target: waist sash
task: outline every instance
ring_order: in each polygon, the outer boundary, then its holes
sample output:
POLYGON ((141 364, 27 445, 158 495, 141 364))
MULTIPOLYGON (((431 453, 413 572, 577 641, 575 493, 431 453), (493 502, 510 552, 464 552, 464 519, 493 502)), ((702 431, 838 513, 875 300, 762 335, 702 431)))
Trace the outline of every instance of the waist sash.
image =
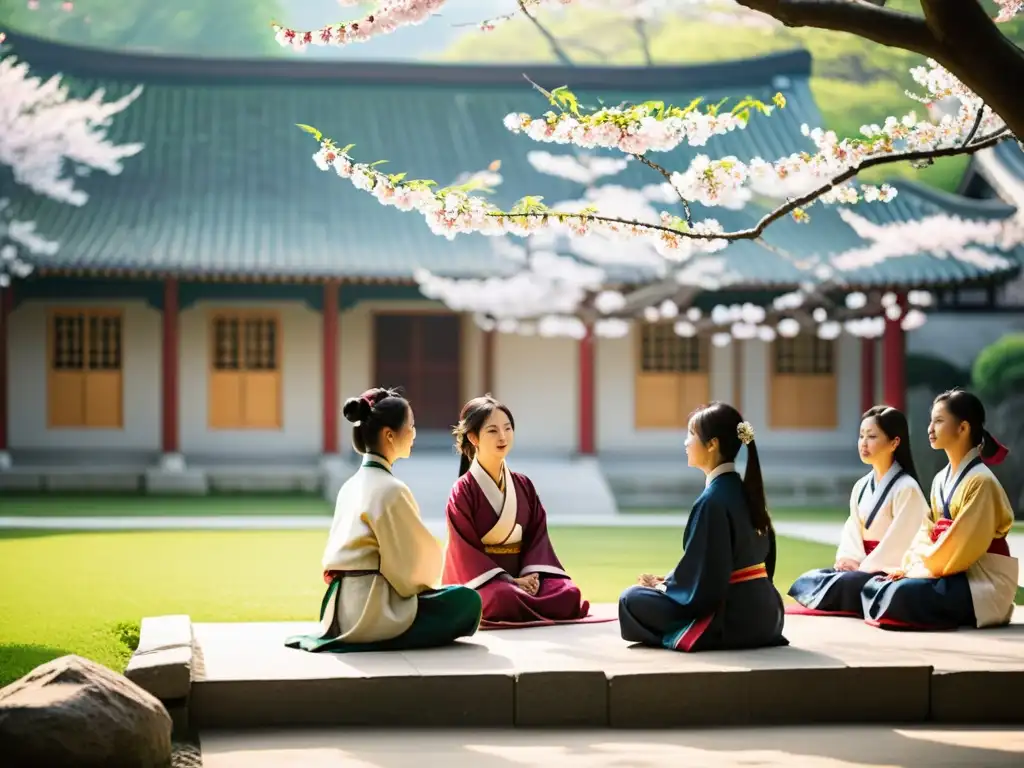
POLYGON ((521 553, 521 545, 517 543, 515 544, 489 545, 484 545, 484 553, 491 555, 516 555, 521 553))
POLYGON ((324 581, 328 585, 337 580, 339 581, 348 576, 354 577, 356 576, 379 575, 380 569, 363 569, 361 570, 329 570, 323 572, 324 581))
MULTIPOLYGON (((986 553, 1009 557, 1010 555, 1008 544, 1005 538, 992 538, 986 553)), ((951 526, 953 521, 949 518, 943 516, 934 525, 931 531, 930 537, 932 542, 936 542, 951 526)))
POLYGON ((730 576, 729 583, 734 584, 768 577, 766 566, 764 562, 733 571, 730 576))

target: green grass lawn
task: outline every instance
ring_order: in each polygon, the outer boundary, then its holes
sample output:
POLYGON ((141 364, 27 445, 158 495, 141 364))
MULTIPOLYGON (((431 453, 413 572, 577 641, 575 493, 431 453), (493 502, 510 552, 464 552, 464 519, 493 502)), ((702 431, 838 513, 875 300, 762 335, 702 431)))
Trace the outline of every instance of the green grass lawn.
POLYGON ((100 495, 84 494, 32 494, 4 495, 0 511, 0 516, 23 517, 45 516, 60 517, 97 516, 131 517, 234 516, 300 516, 333 515, 333 506, 318 495, 306 494, 222 494, 191 498, 178 496, 142 496, 135 494, 108 494, 100 495))
MULTIPOLYGON (((121 671, 128 661, 142 616, 184 613, 201 622, 315 620, 323 588, 319 565, 325 534, 319 531, 82 532, 0 531, 0 669, 1 687, 43 662, 66 653, 76 653, 121 671)), ((664 572, 675 562, 681 547, 681 531, 677 528, 555 528, 551 532, 561 559, 591 602, 611 602, 643 572, 664 572)), ((800 572, 831 562, 834 547, 782 538, 776 581, 783 591, 800 572)))
MULTIPOLYGON (((215 495, 193 498, 145 496, 131 494, 85 495, 20 494, 4 496, 0 516, 19 517, 66 517, 89 516, 134 517, 188 517, 253 516, 312 516, 333 514, 333 505, 314 495, 291 494, 269 495, 215 495)), ((773 512, 773 517, 781 521, 843 521, 848 513, 845 508, 782 508, 773 512)), ((688 512, 683 508, 631 508, 620 510, 625 514, 679 515, 688 512)))

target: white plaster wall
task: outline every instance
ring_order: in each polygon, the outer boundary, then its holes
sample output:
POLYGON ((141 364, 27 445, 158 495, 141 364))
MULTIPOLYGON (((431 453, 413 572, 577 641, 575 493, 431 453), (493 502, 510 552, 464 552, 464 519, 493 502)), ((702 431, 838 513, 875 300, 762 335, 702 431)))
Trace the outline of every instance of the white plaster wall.
POLYGON ((160 447, 160 368, 161 314, 143 302, 29 300, 19 305, 9 316, 9 441, 11 449, 60 449, 135 450, 158 451, 160 447), (47 310, 60 307, 87 307, 118 308, 123 311, 122 339, 123 387, 123 427, 119 429, 75 428, 48 429, 47 398, 47 310))
MULTIPOLYGON (((806 447, 811 437, 821 447, 842 447, 849 443, 850 435, 856 433, 860 412, 860 340, 844 335, 838 341, 837 366, 839 427, 834 430, 771 430, 768 426, 768 345, 757 340, 741 341, 740 382, 734 382, 734 349, 732 345, 722 348, 710 346, 710 398, 735 403, 737 390, 740 408, 745 418, 755 425, 759 446, 806 447)), ((680 449, 685 438, 684 429, 635 429, 634 424, 634 375, 638 332, 635 328, 633 333, 621 339, 599 339, 596 364, 597 382, 597 444, 599 452, 660 451, 680 449)))
MULTIPOLYGON (((279 301, 262 301, 258 302, 213 300, 199 302, 180 313, 179 425, 181 450, 184 454, 227 456, 318 456, 322 447, 322 386, 321 365, 322 331, 321 315, 301 302, 279 301), (268 430, 222 430, 208 428, 208 391, 210 314, 224 308, 276 311, 280 317, 282 338, 282 428, 268 430)), ((159 354, 159 343, 157 339, 154 354, 159 354)))
MULTIPOLYGON (((495 383, 493 395, 509 406, 516 418, 516 451, 535 455, 576 453, 578 449, 578 372, 579 350, 577 341, 569 338, 548 338, 510 334, 497 334, 495 341, 495 383)), ((596 387, 599 392, 603 382, 598 378, 596 387)), ((600 440, 600 424, 596 423, 597 433, 600 440)))

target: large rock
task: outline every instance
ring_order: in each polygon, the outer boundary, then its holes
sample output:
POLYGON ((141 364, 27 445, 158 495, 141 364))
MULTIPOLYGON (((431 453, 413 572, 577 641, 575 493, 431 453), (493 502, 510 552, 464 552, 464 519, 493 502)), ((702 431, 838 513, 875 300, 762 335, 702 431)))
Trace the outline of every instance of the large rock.
POLYGON ((171 718, 160 701, 121 675, 76 655, 67 655, 42 665, 0 691, 0 762, 7 768, 50 766, 65 768, 95 768, 116 766, 120 768, 164 768, 171 763, 171 718))

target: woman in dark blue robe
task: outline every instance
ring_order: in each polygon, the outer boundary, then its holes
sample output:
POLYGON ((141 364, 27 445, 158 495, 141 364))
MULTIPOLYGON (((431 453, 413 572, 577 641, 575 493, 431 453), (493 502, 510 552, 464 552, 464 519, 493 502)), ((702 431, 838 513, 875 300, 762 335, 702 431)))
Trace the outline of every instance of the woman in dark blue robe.
POLYGON ((789 645, 783 633, 784 613, 782 598, 773 584, 776 556, 775 534, 766 507, 761 473, 752 428, 734 407, 717 402, 697 410, 690 418, 686 450, 689 465, 704 470, 707 486, 692 507, 684 533, 683 557, 665 578, 642 575, 639 584, 628 588, 619 599, 620 634, 627 641, 684 652, 765 647, 789 645), (747 445, 748 455, 745 478, 739 477, 734 461, 742 445, 747 445))

